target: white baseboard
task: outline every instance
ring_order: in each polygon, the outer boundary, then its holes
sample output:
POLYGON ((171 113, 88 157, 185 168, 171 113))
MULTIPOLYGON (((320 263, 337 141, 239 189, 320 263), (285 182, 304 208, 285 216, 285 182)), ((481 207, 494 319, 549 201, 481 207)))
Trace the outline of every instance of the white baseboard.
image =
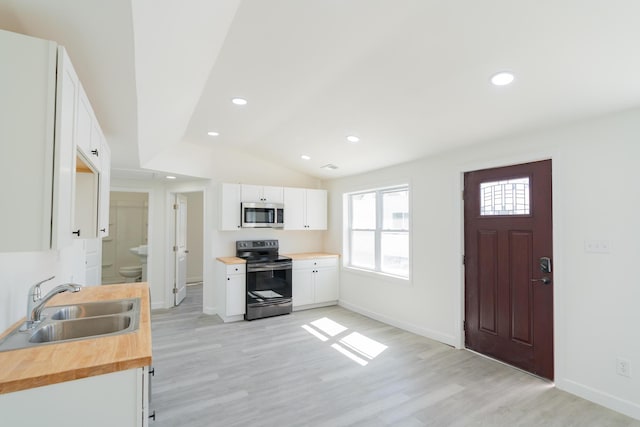
POLYGON ((207 306, 203 308, 203 313, 206 314, 210 315, 214 315, 218 314, 217 312, 217 308, 215 307, 211 307, 207 306))
POLYGON ((557 388, 598 404, 633 418, 640 420, 640 405, 635 403, 592 388, 574 381, 565 379, 556 379, 555 384, 557 388))
POLYGON ((152 302, 151 307, 152 310, 157 309, 161 309, 165 308, 164 303, 164 301, 159 301, 161 302, 154 301, 156 302, 152 302))
POLYGON ((374 312, 357 305, 340 300, 338 305, 350 310, 371 318, 399 328, 451 346, 455 347, 457 341, 456 337, 431 330, 409 323, 400 321, 379 313, 374 312))

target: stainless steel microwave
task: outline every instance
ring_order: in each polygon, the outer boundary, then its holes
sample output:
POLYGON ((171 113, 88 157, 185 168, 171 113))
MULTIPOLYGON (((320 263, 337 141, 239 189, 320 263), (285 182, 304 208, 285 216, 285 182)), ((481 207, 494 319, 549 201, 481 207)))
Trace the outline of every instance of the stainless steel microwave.
POLYGON ((244 202, 241 205, 241 220, 243 228, 283 228, 284 224, 284 204, 272 203, 244 202))

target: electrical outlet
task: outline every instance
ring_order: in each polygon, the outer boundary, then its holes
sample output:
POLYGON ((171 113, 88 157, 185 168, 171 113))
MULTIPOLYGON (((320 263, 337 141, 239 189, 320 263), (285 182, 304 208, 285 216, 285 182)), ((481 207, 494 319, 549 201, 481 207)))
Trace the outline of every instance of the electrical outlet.
POLYGON ((630 363, 628 360, 620 358, 616 358, 616 373, 619 375, 631 378, 631 370, 630 363))

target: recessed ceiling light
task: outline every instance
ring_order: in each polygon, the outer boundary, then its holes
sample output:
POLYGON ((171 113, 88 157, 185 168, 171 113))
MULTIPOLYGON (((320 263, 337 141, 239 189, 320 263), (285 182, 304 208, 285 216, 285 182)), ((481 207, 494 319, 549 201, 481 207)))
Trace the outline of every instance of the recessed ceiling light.
POLYGON ((219 132, 213 131, 209 131, 207 134, 210 136, 219 136, 219 132))
POLYGON ((331 164, 327 164, 323 166, 321 166, 321 169, 335 170, 339 168, 335 165, 331 164))
POLYGON ((356 143, 360 141, 360 138, 354 135, 350 135, 346 137, 347 141, 351 143, 356 143))
POLYGON ((247 104, 247 100, 243 98, 233 98, 232 101, 233 104, 242 106, 247 104))
POLYGON ((301 159, 306 160, 310 160, 311 158, 310 156, 306 155, 301 155, 301 159))
POLYGON ((491 83, 496 86, 503 86, 511 84, 514 80, 514 74, 510 72, 506 71, 502 71, 493 75, 491 78, 491 83))
POLYGON ((173 180, 177 179, 176 178, 176 176, 168 175, 167 174, 166 179, 173 180))

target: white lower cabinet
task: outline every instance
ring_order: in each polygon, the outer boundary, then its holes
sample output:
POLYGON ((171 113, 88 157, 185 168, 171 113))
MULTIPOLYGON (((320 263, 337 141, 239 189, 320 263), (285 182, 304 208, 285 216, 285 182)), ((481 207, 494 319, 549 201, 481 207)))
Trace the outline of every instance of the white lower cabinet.
POLYGON ((246 309, 246 264, 228 264, 218 261, 216 275, 218 286, 218 293, 221 306, 218 307, 218 314, 224 322, 243 320, 246 309))
POLYGON ((26 426, 105 427, 146 427, 148 423, 147 413, 148 409, 148 394, 144 393, 146 368, 137 368, 69 381, 0 395, 0 412, 3 426, 26 426))
POLYGON ((294 260, 292 270, 292 303, 294 309, 307 308, 311 308, 324 305, 331 305, 336 303, 339 297, 338 257, 320 257, 316 258, 303 260, 294 260))

